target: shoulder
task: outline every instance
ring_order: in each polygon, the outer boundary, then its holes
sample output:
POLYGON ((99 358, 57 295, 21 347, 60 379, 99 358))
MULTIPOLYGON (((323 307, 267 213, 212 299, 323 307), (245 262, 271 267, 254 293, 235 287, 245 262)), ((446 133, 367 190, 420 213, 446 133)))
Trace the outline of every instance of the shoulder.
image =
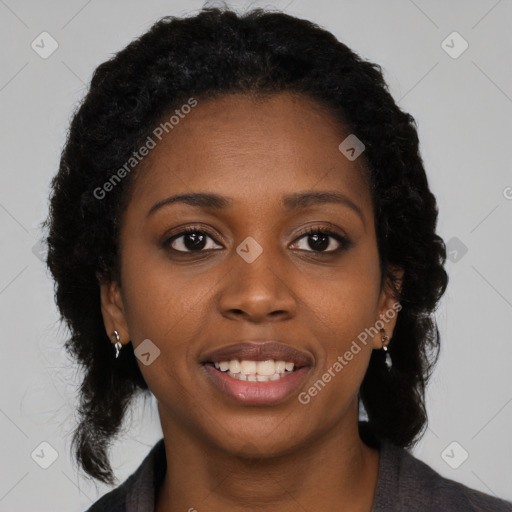
POLYGON ((132 474, 120 485, 97 500, 86 512, 153 512, 154 508, 154 499, 156 488, 163 476, 162 472, 165 471, 165 451, 163 439, 160 439, 153 447, 133 474, 132 474))
MULTIPOLYGON (((381 478, 381 471, 387 472, 388 478, 383 477, 391 492, 396 496, 393 507, 388 510, 406 510, 410 512, 430 512, 442 510, 448 512, 512 512, 512 503, 481 492, 466 486, 459 482, 443 477, 428 465, 413 456, 409 451, 383 440, 381 447, 381 462, 379 470, 379 482, 381 478)), ((386 507, 377 508, 375 512, 387 510, 386 507)))
POLYGON ((111 491, 96 501, 91 507, 86 510, 86 512, 126 512, 126 491, 122 489, 122 485, 117 488, 111 491))
POLYGON ((126 512, 126 505, 128 490, 138 478, 140 467, 140 465, 136 472, 134 473, 118 487, 112 490, 97 500, 86 512, 126 512))

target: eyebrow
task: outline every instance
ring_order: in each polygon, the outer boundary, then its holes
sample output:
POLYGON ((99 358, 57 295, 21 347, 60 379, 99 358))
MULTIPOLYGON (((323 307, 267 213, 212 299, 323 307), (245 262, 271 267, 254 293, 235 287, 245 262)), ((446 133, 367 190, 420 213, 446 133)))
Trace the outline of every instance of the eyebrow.
MULTIPOLYGON (((346 196, 338 192, 328 191, 306 191, 302 192, 285 195, 282 204, 287 211, 292 211, 320 204, 340 204, 351 208, 361 219, 365 227, 365 218, 361 208, 346 196)), ((233 205, 233 199, 231 198, 212 193, 207 193, 197 192, 177 195, 166 198, 154 204, 148 212, 146 218, 164 206, 176 203, 182 203, 201 208, 220 210, 226 209, 233 205)))

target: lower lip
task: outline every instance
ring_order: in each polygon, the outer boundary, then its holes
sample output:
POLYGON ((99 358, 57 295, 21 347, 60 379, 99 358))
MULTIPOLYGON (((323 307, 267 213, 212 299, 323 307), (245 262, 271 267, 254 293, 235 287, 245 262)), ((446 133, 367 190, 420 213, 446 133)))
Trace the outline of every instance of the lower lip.
POLYGON ((204 366, 208 375, 215 386, 222 392, 239 403, 246 405, 275 405, 287 399, 299 389, 306 377, 310 367, 303 367, 293 372, 286 374, 277 381, 257 382, 241 381, 231 377, 224 372, 219 371, 212 366, 208 364, 204 366))

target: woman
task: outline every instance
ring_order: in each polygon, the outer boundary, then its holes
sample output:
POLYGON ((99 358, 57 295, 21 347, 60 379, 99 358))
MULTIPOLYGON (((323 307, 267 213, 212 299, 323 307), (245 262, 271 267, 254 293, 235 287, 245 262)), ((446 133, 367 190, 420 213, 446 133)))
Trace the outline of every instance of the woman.
POLYGON ((446 288, 445 245, 435 231, 438 211, 424 171, 413 117, 401 111, 389 94, 379 66, 362 60, 330 33, 309 22, 277 12, 253 11, 242 16, 225 9, 206 9, 190 18, 165 18, 95 71, 89 92, 74 117, 57 176, 53 179, 48 239, 48 265, 56 282, 56 302, 72 333, 65 347, 84 366, 79 423, 73 437, 76 458, 87 474, 106 483, 115 483, 106 452, 137 392, 156 396, 163 437, 128 480, 95 503, 89 511, 269 510, 420 511, 512 511, 511 504, 443 478, 406 451, 418 441, 426 426, 424 390, 438 354, 439 336, 433 313, 446 288), (360 405, 368 421, 359 421, 360 405))

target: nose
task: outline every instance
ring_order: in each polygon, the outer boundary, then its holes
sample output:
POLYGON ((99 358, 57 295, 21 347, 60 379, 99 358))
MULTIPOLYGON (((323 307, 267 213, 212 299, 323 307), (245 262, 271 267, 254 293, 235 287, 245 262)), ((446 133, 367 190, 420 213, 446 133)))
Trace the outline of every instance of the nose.
POLYGON ((222 315, 228 318, 235 319, 242 318, 252 322, 259 323, 269 321, 291 319, 296 313, 296 303, 295 294, 292 289, 292 285, 286 278, 286 273, 282 262, 278 263, 277 257, 271 255, 269 250, 264 250, 256 260, 250 263, 235 253, 232 269, 226 276, 225 286, 222 290, 219 301, 219 305, 222 315))

